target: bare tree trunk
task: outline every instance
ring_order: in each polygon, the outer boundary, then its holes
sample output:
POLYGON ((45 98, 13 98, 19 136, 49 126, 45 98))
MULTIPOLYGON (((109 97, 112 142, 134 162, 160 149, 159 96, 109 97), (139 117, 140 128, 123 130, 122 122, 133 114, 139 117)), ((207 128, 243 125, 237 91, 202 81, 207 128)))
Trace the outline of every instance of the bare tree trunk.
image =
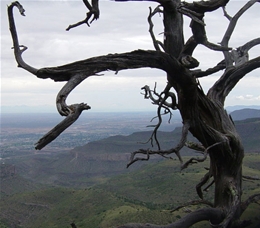
MULTIPOLYGON (((178 97, 178 106, 184 123, 189 122, 190 126, 189 131, 207 148, 215 144, 208 152, 211 160, 210 172, 209 176, 213 176, 215 183, 215 192, 214 207, 223 210, 226 215, 225 219, 222 223, 223 227, 227 227, 230 221, 240 217, 240 209, 242 190, 241 186, 242 180, 242 161, 244 156, 244 152, 242 144, 233 122, 224 109, 224 105, 217 100, 210 99, 198 88, 196 80, 189 75, 185 81, 185 75, 180 75, 182 82, 187 84, 181 87, 176 86, 176 80, 171 80, 172 76, 168 73, 168 81, 176 90, 178 97)), ((182 53, 178 47, 183 47, 184 43, 183 39, 182 22, 182 15, 176 11, 168 10, 164 5, 164 16, 165 38, 164 43, 165 51, 176 58, 180 58, 182 53)), ((174 0, 175 7, 181 2, 178 0, 174 0)), ((198 43, 202 41, 197 41, 198 43)))

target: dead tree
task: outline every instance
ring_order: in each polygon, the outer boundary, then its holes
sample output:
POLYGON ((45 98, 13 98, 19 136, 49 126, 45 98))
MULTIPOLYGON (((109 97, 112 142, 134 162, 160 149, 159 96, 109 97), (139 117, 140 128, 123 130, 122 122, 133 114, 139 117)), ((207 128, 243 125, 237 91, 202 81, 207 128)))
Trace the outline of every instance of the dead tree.
MULTIPOLYGON (((248 221, 240 221, 239 218, 250 203, 259 200, 260 194, 254 195, 244 202, 241 201, 242 189, 242 163, 244 155, 244 149, 231 117, 227 113, 224 108, 225 99, 240 80, 250 72, 260 67, 260 56, 252 59, 248 59, 248 51, 260 43, 260 38, 256 37, 238 48, 229 47, 229 41, 238 20, 246 10, 259 2, 259 0, 250 0, 232 17, 226 12, 225 7, 229 0, 217 0, 201 1, 189 3, 178 0, 152 0, 160 5, 154 10, 150 9, 148 20, 150 27, 150 32, 155 49, 147 51, 140 50, 119 54, 112 54, 95 57, 61 66, 36 69, 25 63, 21 54, 26 50, 25 46, 19 44, 13 16, 13 7, 17 7, 23 16, 24 10, 19 2, 12 3, 8 8, 8 13, 15 57, 19 67, 24 69, 38 77, 44 79, 49 78, 55 81, 68 81, 58 94, 56 101, 58 112, 66 118, 58 125, 41 139, 36 145, 36 149, 41 149, 53 140, 76 120, 82 111, 90 108, 86 103, 67 105, 66 99, 70 92, 84 80, 101 72, 108 70, 117 72, 121 70, 147 67, 160 69, 167 74, 167 84, 164 90, 159 93, 147 86, 143 87, 145 98, 151 99, 154 104, 159 105, 157 110, 159 121, 151 138, 155 140, 158 146, 158 150, 141 150, 133 152, 128 165, 140 160, 148 160, 150 156, 155 154, 165 156, 176 154, 180 160, 183 168, 194 162, 201 162, 210 157, 210 167, 208 171, 196 187, 198 194, 203 204, 202 186, 214 184, 215 188, 214 202, 210 206, 190 213, 186 216, 173 224, 158 226, 150 224, 128 224, 120 227, 180 227, 184 228, 203 220, 208 220, 213 227, 244 227, 248 225, 248 221), (160 125, 162 114, 168 113, 177 108, 182 116, 183 130, 181 139, 176 147, 166 150, 162 150, 156 136, 156 132, 160 125), (204 15, 223 7, 224 14, 229 21, 229 25, 220 44, 215 44, 208 40, 205 28, 204 15), (199 62, 193 57, 193 53, 198 45, 203 45, 213 51, 223 52, 223 60, 215 66, 204 71, 194 68, 199 66, 199 62), (163 15, 164 37, 164 43, 156 40, 153 30, 152 16, 159 12, 163 15), (198 150, 204 155, 202 159, 192 158, 183 165, 180 151, 185 146, 198 150), (199 78, 209 76, 217 72, 222 75, 205 94, 200 85, 199 78), (183 16, 191 17, 190 27, 193 35, 185 41, 183 33, 183 16), (188 143, 186 137, 189 131, 201 144, 188 143), (148 157, 137 157, 141 154, 148 157)), ((69 26, 67 31, 85 23, 89 25, 89 21, 99 17, 98 0, 92 0, 91 5, 88 1, 83 0, 89 11, 85 20, 69 26)))

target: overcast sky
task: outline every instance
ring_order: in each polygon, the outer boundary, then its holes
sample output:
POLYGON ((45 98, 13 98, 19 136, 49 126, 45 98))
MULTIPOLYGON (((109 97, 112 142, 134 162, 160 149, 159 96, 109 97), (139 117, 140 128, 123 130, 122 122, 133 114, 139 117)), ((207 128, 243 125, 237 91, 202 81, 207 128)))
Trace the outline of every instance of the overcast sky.
MULTIPOLYGON (((64 1, 20 1, 26 11, 26 17, 21 17, 15 9, 15 17, 20 43, 29 48, 23 55, 24 61, 36 68, 61 65, 78 60, 110 53, 118 53, 140 49, 154 49, 148 31, 147 17, 149 12, 148 6, 154 7, 158 4, 151 2, 117 2, 100 0, 100 19, 92 23, 91 28, 83 25, 67 32, 66 27, 70 24, 75 23, 85 18, 86 8, 81 0, 64 1)), ((79 85, 70 95, 67 101, 68 104, 86 102, 92 107, 92 111, 149 111, 155 108, 148 100, 143 99, 140 88, 147 84, 152 87, 156 81, 159 89, 164 88, 166 81, 165 73, 159 70, 141 69, 137 70, 121 71, 116 75, 112 72, 106 72, 100 77, 91 77, 79 85)), ((44 110, 48 112, 55 112, 55 105, 56 95, 65 83, 61 82, 57 83, 49 79, 39 79, 24 70, 17 67, 11 47, 12 43, 8 27, 6 7, 11 1, 1 1, 1 100, 2 112, 11 112, 17 110, 25 112, 36 112, 44 110)), ((260 70, 251 73, 241 80, 237 86, 230 94, 226 102, 226 106, 241 105, 260 105, 260 70)), ((236 31, 231 39, 230 46, 235 48, 254 38, 259 37, 260 31, 259 27, 260 21, 260 4, 257 3, 240 19, 236 31)), ((216 43, 220 42, 227 27, 228 20, 222 16, 223 12, 219 10, 212 14, 208 13, 205 18, 207 33, 209 41, 216 43)), ((216 53, 201 46, 195 51, 195 56, 201 63, 200 68, 205 69, 213 66, 223 59, 222 53, 216 53)), ((209 89, 218 78, 219 74, 200 80, 205 92, 209 89)), ((244 5, 246 1, 237 1, 231 0, 231 6, 226 8, 231 16, 244 5)), ((159 34, 163 31, 162 24, 162 18, 158 15, 155 19, 155 33, 160 41, 164 37, 159 34)), ((185 40, 190 37, 189 19, 185 19, 185 40)), ((250 58, 256 57, 260 52, 260 45, 250 50, 250 58)))

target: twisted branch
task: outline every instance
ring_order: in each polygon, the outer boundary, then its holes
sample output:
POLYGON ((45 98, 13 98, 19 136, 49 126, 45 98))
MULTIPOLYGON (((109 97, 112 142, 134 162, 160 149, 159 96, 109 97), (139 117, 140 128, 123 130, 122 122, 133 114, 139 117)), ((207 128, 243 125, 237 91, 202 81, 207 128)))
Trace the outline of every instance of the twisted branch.
POLYGON ((199 44, 201 44, 210 49, 216 51, 227 51, 232 49, 230 47, 217 45, 208 41, 206 33, 204 20, 203 20, 205 12, 207 12, 215 10, 220 7, 225 6, 228 1, 229 0, 220 1, 210 0, 212 1, 205 2, 205 1, 189 3, 185 2, 183 2, 179 5, 178 10, 181 13, 191 18, 192 20, 190 25, 195 41, 199 44))
MULTIPOLYGON (((158 150, 161 150, 159 141, 157 138, 157 132, 162 122, 162 115, 163 115, 170 114, 170 118, 169 121, 170 121, 172 114, 170 108, 172 109, 176 109, 177 107, 176 101, 176 97, 174 93, 170 92, 171 86, 167 84, 165 89, 159 95, 156 91, 156 82, 155 85, 154 90, 151 90, 149 86, 145 86, 141 88, 145 91, 144 96, 145 99, 150 99, 152 100, 152 104, 157 105, 158 105, 157 112, 158 123, 156 125, 152 125, 154 128, 153 132, 150 138, 146 143, 150 141, 152 146, 153 146, 153 139, 154 139, 158 148, 158 150), (169 98, 171 98, 171 103, 165 101, 169 98), (162 108, 164 108, 164 113, 162 114, 162 108), (153 95, 157 96, 157 100, 154 96, 153 95)), ((150 124, 149 127, 151 126, 150 124)))

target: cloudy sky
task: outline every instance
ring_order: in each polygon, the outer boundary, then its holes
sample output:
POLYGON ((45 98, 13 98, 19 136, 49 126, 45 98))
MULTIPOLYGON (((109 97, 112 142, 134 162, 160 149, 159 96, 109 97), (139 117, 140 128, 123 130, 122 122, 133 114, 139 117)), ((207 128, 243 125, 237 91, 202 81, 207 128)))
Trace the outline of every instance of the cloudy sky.
MULTIPOLYGON (((99 20, 92 23, 91 28, 83 25, 67 32, 66 27, 85 18, 86 8, 81 0, 59 1, 19 1, 25 8, 26 17, 21 17, 15 9, 15 17, 20 43, 29 48, 23 55, 24 61, 36 68, 61 65, 78 60, 110 53, 118 53, 141 49, 154 49, 148 31, 147 17, 149 12, 148 6, 154 7, 158 4, 151 2, 125 2, 121 3, 105 0, 100 0, 101 15, 99 20)), ((67 101, 68 104, 86 102, 91 106, 93 111, 149 111, 154 109, 150 102, 142 97, 140 88, 146 85, 153 87, 156 81, 159 89, 164 88, 166 81, 165 73, 159 70, 141 69, 139 70, 122 71, 116 75, 112 72, 106 72, 100 77, 91 77, 79 85, 70 95, 67 101)), ((56 83, 48 79, 39 79, 22 69, 18 68, 13 55, 11 38, 9 32, 6 11, 6 7, 11 1, 1 1, 1 100, 2 112, 37 112, 41 111, 50 112, 55 112, 55 105, 56 95, 64 84, 63 82, 56 83)), ((226 102, 226 106, 241 105, 260 105, 260 71, 258 70, 246 76, 231 93, 226 102)), ((260 3, 253 6, 239 21, 236 31, 231 39, 230 46, 235 48, 254 38, 259 37, 260 31, 259 27, 260 21, 260 3)), ((218 10, 212 14, 206 14, 205 20, 208 37, 210 41, 216 43, 220 42, 229 22, 223 15, 222 11, 218 10)), ((224 58, 222 54, 212 52, 201 46, 195 51, 195 56, 201 63, 200 68, 205 69, 214 65, 224 58)), ((239 1, 231 0, 231 5, 226 9, 231 16, 244 5, 246 1, 239 1)), ((200 81, 206 93, 220 75, 215 75, 200 81)), ((158 39, 162 40, 162 17, 158 16, 154 18, 155 29, 158 39)), ((185 40, 190 37, 189 19, 185 19, 185 40)), ((260 47, 255 47, 250 52, 250 59, 260 54, 260 47)))

